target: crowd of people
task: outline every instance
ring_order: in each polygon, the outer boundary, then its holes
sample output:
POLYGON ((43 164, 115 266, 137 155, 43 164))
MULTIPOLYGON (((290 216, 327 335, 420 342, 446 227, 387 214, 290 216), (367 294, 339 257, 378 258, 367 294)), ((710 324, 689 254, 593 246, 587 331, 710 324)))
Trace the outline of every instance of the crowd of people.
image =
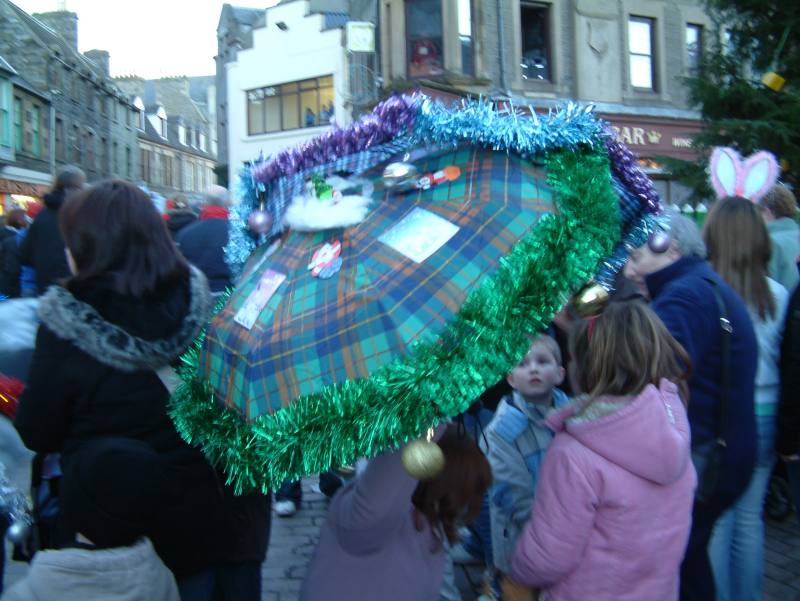
MULTIPOLYGON (((779 183, 757 204, 741 196, 717 200, 701 233, 693 221, 672 213, 641 247, 632 248, 615 296, 591 316, 579 316, 569 303, 548 332, 532 336, 528 352, 500 384, 476 401, 469 413, 437 428, 434 438, 445 456, 444 469, 420 482, 404 471, 400 448, 374 457, 344 484, 337 478, 325 523, 299 596, 304 601, 328 599, 430 601, 452 598, 452 561, 460 553, 473 554, 487 565, 484 595, 498 600, 760 600, 764 558, 763 503, 775 462, 785 461, 798 503, 800 494, 800 322, 800 236, 793 193, 779 183)), ((0 293, 12 299, 0 302, 0 329, 10 327, 11 306, 35 298, 38 321, 33 352, 23 369, 0 344, 0 372, 25 380, 12 428, 0 429, 7 442, 16 435, 33 454, 34 527, 16 551, 33 559, 27 576, 6 591, 2 599, 134 599, 256 601, 262 597, 261 569, 269 542, 271 499, 267 494, 236 495, 221 472, 181 438, 167 413, 172 366, 208 321, 214 297, 233 283, 224 259, 230 198, 225 188, 211 188, 198 215, 181 197, 161 216, 145 192, 121 180, 86 185, 82 172, 70 167, 61 172, 34 222, 21 210, 8 214, 0 241, 0 293)), ((287 482, 280 499, 285 502, 299 484, 287 482)), ((301 502, 297 496, 280 515, 290 516, 301 502)), ((0 457, 6 464, 22 461, 19 455, 0 457)))

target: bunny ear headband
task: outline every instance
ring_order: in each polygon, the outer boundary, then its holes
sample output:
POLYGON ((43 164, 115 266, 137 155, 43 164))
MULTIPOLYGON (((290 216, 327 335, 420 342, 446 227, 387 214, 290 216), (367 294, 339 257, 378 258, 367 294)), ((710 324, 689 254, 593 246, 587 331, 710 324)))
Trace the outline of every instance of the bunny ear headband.
POLYGON ((771 153, 764 151, 757 152, 743 160, 736 150, 728 147, 718 147, 713 150, 710 162, 710 175, 712 185, 719 199, 730 196, 738 196, 746 198, 756 203, 773 187, 777 180, 779 172, 779 167, 775 158, 771 153))

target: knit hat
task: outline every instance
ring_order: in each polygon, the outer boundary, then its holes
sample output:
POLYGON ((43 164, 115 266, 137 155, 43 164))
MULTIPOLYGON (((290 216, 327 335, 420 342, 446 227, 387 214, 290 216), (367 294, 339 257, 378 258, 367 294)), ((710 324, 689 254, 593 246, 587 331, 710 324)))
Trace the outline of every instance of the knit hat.
POLYGON ((62 514, 67 523, 97 546, 103 548, 129 546, 149 531, 169 486, 167 475, 161 457, 147 444, 138 440, 122 438, 101 438, 88 441, 66 458, 63 478, 59 496, 62 514))

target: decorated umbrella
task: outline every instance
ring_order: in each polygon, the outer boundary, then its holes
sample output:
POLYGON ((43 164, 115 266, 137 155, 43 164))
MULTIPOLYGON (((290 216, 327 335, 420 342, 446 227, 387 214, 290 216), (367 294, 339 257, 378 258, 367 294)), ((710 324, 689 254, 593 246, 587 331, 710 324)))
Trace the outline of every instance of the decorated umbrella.
POLYGON ((239 490, 274 488, 283 480, 341 465, 418 437, 434 425, 465 410, 483 390, 501 378, 527 350, 529 333, 543 330, 568 296, 593 277, 606 286, 624 260, 624 242, 639 243, 649 230, 648 215, 658 209, 658 198, 626 149, 613 142, 591 112, 572 105, 547 117, 475 102, 449 109, 422 96, 392 98, 358 123, 251 166, 243 175, 245 201, 233 219, 228 259, 241 274, 237 285, 213 320, 206 335, 185 358, 184 382, 174 397, 173 418, 187 440, 201 444, 212 460, 222 463, 239 490), (278 242, 259 245, 245 229, 246 222, 266 239, 269 212, 278 242))

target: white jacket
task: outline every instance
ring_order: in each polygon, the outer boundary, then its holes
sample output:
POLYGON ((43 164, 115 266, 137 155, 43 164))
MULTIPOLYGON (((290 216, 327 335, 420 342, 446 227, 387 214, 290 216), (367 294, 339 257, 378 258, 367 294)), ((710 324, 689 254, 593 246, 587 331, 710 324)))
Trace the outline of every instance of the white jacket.
POLYGON ((11 586, 2 597, 2 601, 180 601, 174 577, 158 556, 149 540, 144 538, 133 546, 102 550, 93 550, 76 548, 40 551, 35 555, 26 578, 11 586))

